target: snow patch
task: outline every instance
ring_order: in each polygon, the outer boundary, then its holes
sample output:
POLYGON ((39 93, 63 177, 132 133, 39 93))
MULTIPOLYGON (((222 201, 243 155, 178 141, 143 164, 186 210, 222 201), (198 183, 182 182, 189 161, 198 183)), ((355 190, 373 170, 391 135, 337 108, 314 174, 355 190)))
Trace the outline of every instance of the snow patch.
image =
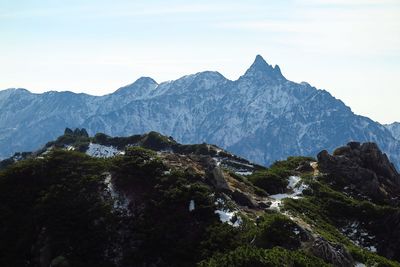
POLYGON ((235 173, 239 175, 246 176, 252 175, 254 173, 251 171, 236 171, 235 173))
POLYGON ((287 198, 297 199, 301 198, 301 196, 304 190, 308 188, 308 185, 302 183, 299 185, 300 181, 301 183, 301 178, 298 176, 290 176, 289 178, 289 182, 287 188, 289 190, 293 192, 291 193, 282 193, 268 196, 272 199, 270 209, 274 209, 279 210, 282 203, 282 199, 287 198))
POLYGON ((225 222, 234 227, 239 227, 242 223, 242 219, 236 214, 239 212, 235 211, 229 211, 228 209, 224 208, 225 204, 225 200, 221 198, 217 198, 214 204, 218 207, 221 207, 217 209, 216 209, 214 213, 219 215, 220 220, 222 223, 226 223, 225 222))
POLYGON ((118 155, 123 155, 125 151, 121 151, 115 148, 116 147, 109 146, 99 145, 101 144, 90 143, 88 148, 86 152, 87 155, 94 157, 103 158, 107 158, 112 157, 118 155))
POLYGON ((348 237, 353 243, 366 249, 372 252, 376 252, 375 241, 375 236, 369 234, 363 225, 363 224, 357 221, 352 221, 340 229, 342 233, 348 237))
POLYGON ((104 183, 107 185, 106 190, 110 195, 113 201, 113 208, 117 210, 123 210, 128 213, 129 213, 129 207, 128 209, 129 201, 125 196, 124 196, 119 193, 115 188, 111 180, 112 178, 111 174, 107 174, 106 179, 105 177, 104 183))
POLYGON ((189 211, 191 212, 195 210, 195 204, 194 200, 190 200, 189 207, 189 211))
POLYGON ((216 164, 216 166, 220 166, 221 164, 221 158, 213 157, 213 159, 216 164))
POLYGON ((275 199, 271 201, 271 204, 269 208, 271 209, 278 210, 279 212, 282 201, 281 199, 275 199))
POLYGON ((218 214, 221 222, 224 223, 226 223, 225 222, 234 227, 238 227, 241 225, 242 221, 242 219, 238 216, 236 211, 231 211, 220 209, 216 210, 215 209, 215 214, 218 214))
POLYGON ((65 149, 68 151, 74 151, 75 149, 75 147, 70 145, 65 145, 65 149))
POLYGON ((299 176, 290 176, 289 179, 289 183, 287 187, 289 189, 293 189, 295 186, 301 179, 299 176))

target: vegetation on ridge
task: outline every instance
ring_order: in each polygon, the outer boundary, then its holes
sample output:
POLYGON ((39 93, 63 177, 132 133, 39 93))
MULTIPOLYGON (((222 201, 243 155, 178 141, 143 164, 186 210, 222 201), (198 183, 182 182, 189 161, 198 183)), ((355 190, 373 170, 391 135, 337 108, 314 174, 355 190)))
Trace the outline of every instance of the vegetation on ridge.
POLYGON ((387 227, 395 227, 399 207, 392 205, 378 205, 372 201, 352 195, 351 191, 341 191, 331 183, 333 178, 317 171, 309 166, 316 159, 305 157, 291 157, 264 169, 255 166, 253 175, 244 176, 227 166, 219 166, 214 160, 230 157, 239 164, 240 158, 222 153, 214 147, 206 144, 194 145, 180 145, 171 138, 155 133, 124 138, 115 138, 100 134, 90 137, 82 130, 66 130, 65 135, 48 144, 46 151, 39 155, 31 154, 27 159, 11 164, 0 171, 0 266, 7 266, 190 266, 206 267, 221 266, 340 266, 349 266, 357 261, 370 266, 400 266, 398 262, 392 261, 369 250, 375 246, 379 254, 397 251, 387 243, 378 241, 388 237, 387 227), (83 148, 91 142, 125 149, 123 154, 107 158, 94 158, 79 151, 67 150, 66 145, 83 148), (279 193, 289 195, 288 180, 292 175, 301 176, 301 182, 307 185, 298 198, 284 198, 279 209, 272 209, 268 204, 272 199, 268 194, 279 193), (366 239, 372 235, 371 241, 357 244, 358 237, 366 239), (359 230, 359 237, 352 233, 359 230), (358 228, 350 227, 357 222, 358 228))

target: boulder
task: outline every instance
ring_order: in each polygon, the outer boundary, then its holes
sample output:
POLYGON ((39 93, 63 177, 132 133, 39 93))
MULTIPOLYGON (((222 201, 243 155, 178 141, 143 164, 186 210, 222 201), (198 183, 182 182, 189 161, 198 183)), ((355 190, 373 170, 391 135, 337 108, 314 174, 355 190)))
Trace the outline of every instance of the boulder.
POLYGON ((310 162, 306 161, 304 162, 302 162, 295 170, 295 171, 302 172, 312 172, 313 170, 312 165, 311 167, 310 162))
POLYGON ((365 143, 361 144, 356 142, 352 142, 347 145, 339 148, 334 151, 332 156, 325 150, 318 154, 318 165, 321 172, 327 174, 333 183, 343 186, 348 186, 355 189, 357 193, 367 197, 379 203, 395 204, 396 199, 400 192, 400 176, 393 164, 389 160, 386 154, 382 153, 375 143, 365 143))
POLYGON ((235 190, 232 194, 232 199, 237 203, 242 206, 246 206, 249 208, 257 208, 258 206, 257 204, 251 196, 239 190, 235 190))
POLYGON ((213 186, 214 186, 216 190, 229 193, 231 192, 231 190, 226 180, 225 179, 223 171, 218 166, 211 170, 211 182, 213 186))

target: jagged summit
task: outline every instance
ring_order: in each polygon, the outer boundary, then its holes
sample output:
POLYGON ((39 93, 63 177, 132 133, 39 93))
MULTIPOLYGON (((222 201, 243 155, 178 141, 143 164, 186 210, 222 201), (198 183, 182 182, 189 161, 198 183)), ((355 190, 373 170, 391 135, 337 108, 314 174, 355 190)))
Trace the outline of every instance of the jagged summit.
POLYGON ((280 80, 285 79, 281 72, 281 71, 278 65, 273 66, 268 64, 261 55, 257 55, 253 63, 250 67, 245 73, 242 77, 259 79, 260 81, 273 80, 280 80))
POLYGON ((269 65, 262 56, 258 54, 255 59, 253 65, 255 64, 262 65, 269 65))

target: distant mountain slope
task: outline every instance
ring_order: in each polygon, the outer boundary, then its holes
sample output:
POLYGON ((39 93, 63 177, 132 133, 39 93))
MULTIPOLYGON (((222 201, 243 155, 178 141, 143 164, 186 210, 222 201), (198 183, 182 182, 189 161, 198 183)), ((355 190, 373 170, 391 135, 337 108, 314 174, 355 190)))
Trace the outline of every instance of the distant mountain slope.
POLYGON ((395 139, 400 140, 400 124, 399 122, 395 122, 391 124, 388 124, 384 125, 392 134, 395 139))
POLYGON ((258 163, 268 164, 291 155, 314 155, 322 149, 331 150, 352 140, 376 142, 399 167, 400 163, 400 141, 394 139, 390 131, 380 124, 365 117, 356 115, 342 102, 323 90, 318 90, 306 83, 295 83, 288 80, 283 76, 278 66, 271 67, 261 56, 257 56, 250 68, 237 81, 230 81, 217 72, 208 71, 186 76, 174 81, 157 84, 152 78, 142 77, 132 84, 122 88, 111 94, 99 97, 67 92, 50 92, 42 94, 33 94, 25 90, 10 89, 0 92, 0 156, 8 156, 16 151, 31 150, 60 134, 65 127, 85 127, 91 135, 96 132, 104 132, 111 135, 128 135, 154 131, 173 136, 181 143, 213 143, 258 163))

